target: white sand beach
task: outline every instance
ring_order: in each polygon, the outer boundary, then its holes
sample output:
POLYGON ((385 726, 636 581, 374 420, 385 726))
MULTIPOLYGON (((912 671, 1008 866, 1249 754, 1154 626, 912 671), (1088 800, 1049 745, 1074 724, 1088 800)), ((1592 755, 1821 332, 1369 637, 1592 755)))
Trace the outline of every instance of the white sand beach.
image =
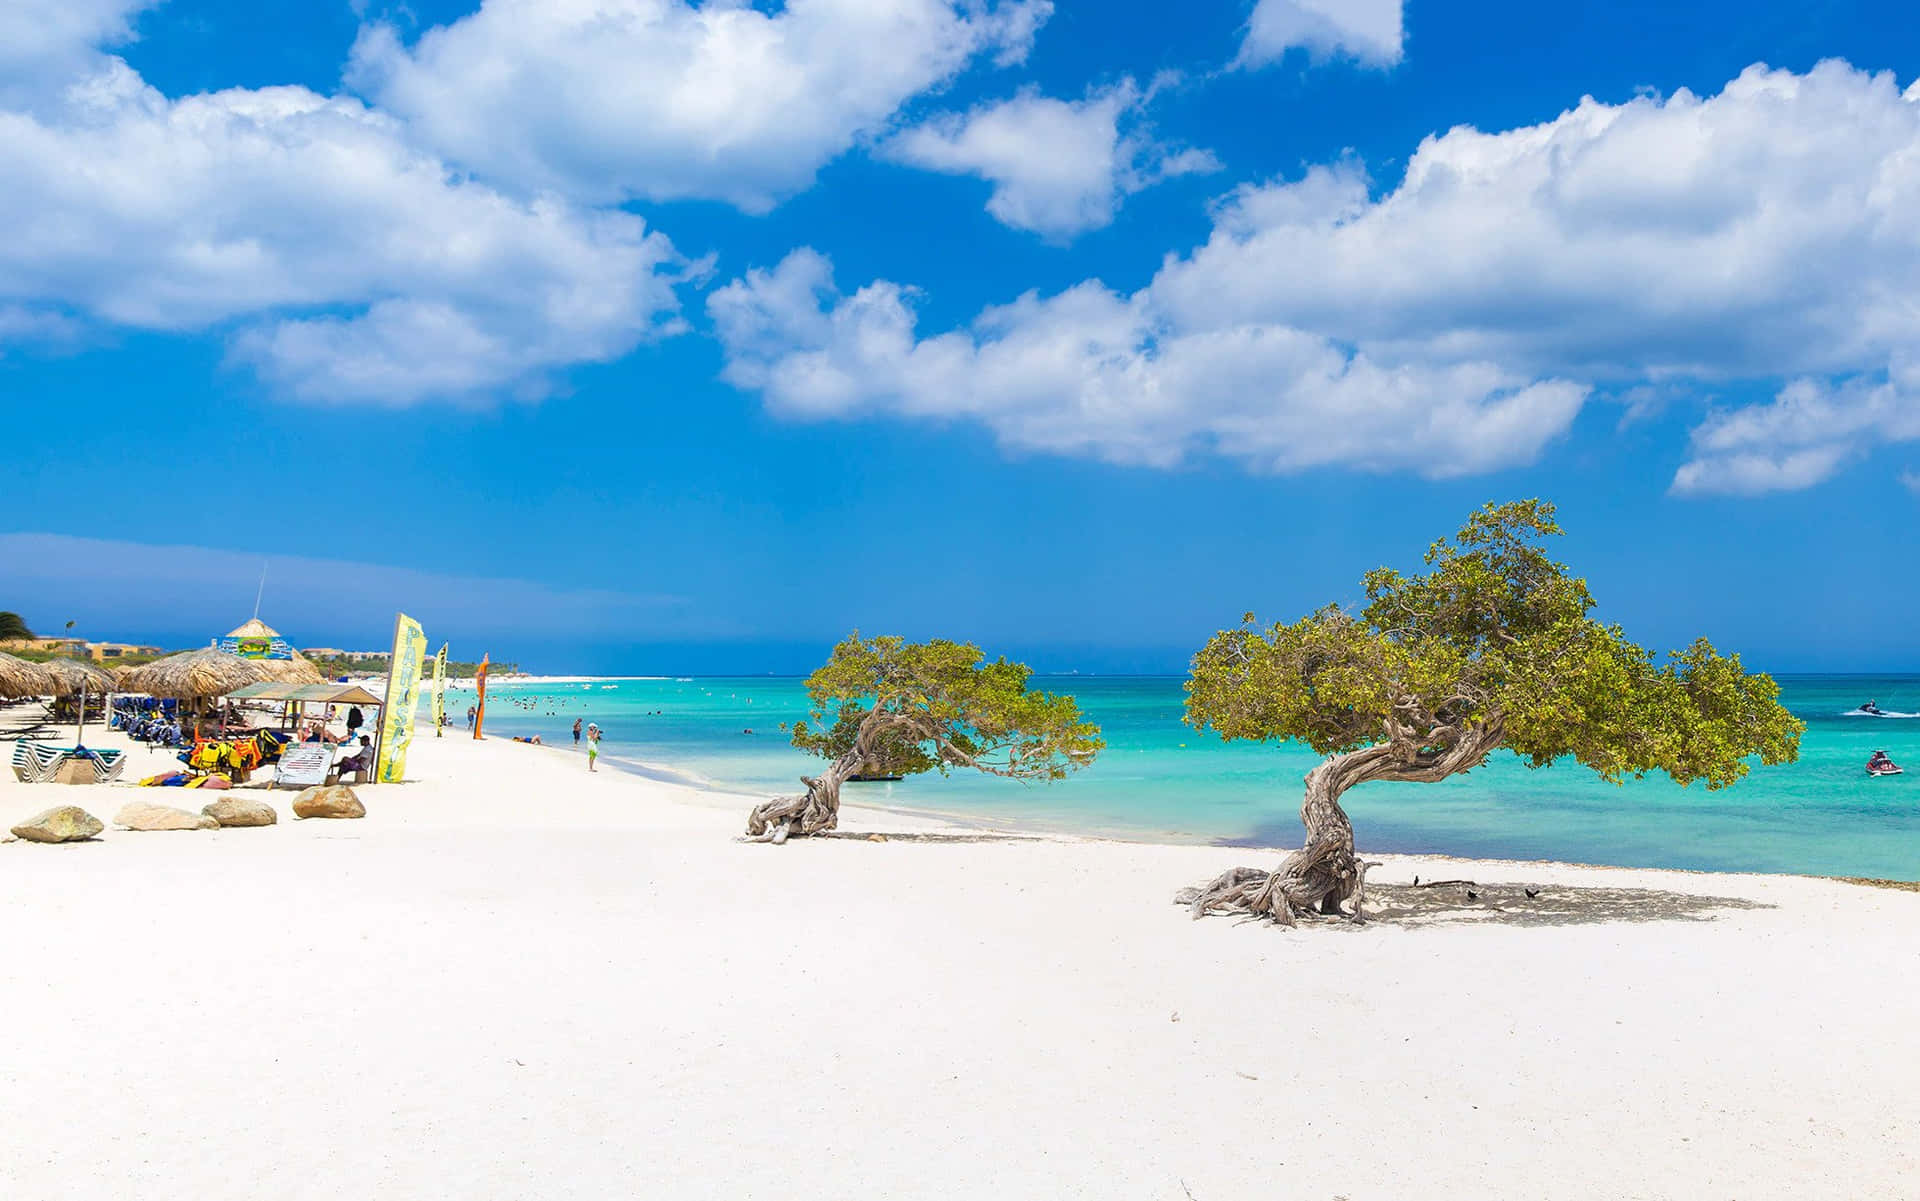
MULTIPOLYGON (((1271 864, 1269 852, 993 835, 851 808, 841 837, 771 847, 738 841, 746 803, 605 770, 593 776, 570 750, 427 736, 415 741, 409 783, 359 789, 370 813, 361 821, 291 821, 284 792, 279 826, 200 833, 108 832, 89 844, 0 846, 0 996, 5 998, 0 1196, 11 1198, 1167 1198, 1910 1198, 1920 1194, 1920 895, 1831 881, 1389 857, 1373 874, 1381 912, 1369 925, 1282 929, 1187 917, 1170 895, 1236 863, 1271 864), (1481 900, 1402 888, 1415 874, 1479 880, 1481 900)), ((134 797, 196 807, 212 798, 196 791, 17 784, 0 783, 6 825, 56 803, 80 803, 104 820, 134 797)), ((131 775, 165 765, 137 750, 131 775)))

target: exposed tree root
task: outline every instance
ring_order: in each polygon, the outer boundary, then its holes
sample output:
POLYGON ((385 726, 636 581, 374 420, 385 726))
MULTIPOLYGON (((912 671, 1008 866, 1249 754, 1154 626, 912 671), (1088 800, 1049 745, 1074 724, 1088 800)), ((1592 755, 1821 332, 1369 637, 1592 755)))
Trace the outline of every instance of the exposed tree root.
POLYGON ((1204 886, 1182 889, 1175 895, 1174 902, 1188 907, 1195 920, 1211 912, 1239 913, 1291 927, 1302 917, 1343 916, 1356 923, 1363 920, 1365 873, 1372 864, 1347 855, 1348 865, 1345 869, 1299 863, 1308 851, 1293 853, 1276 872, 1244 867, 1230 869, 1204 886))
POLYGON ((840 779, 836 770, 831 769, 820 777, 801 777, 807 790, 804 794, 774 798, 754 808, 748 817, 747 834, 755 840, 781 845, 792 835, 809 836, 837 828, 840 779))
POLYGON ((1202 887, 1179 890, 1175 902, 1189 907, 1196 920, 1211 912, 1239 913, 1289 926, 1307 916, 1342 916, 1361 922, 1367 864, 1356 857, 1351 824, 1338 799, 1348 788, 1368 780, 1390 779, 1414 782, 1437 780, 1480 763, 1502 735, 1498 722, 1468 728, 1443 750, 1430 750, 1404 739, 1334 756, 1307 774, 1301 816, 1308 835, 1304 848, 1288 856, 1274 873, 1250 868, 1233 868, 1202 887))

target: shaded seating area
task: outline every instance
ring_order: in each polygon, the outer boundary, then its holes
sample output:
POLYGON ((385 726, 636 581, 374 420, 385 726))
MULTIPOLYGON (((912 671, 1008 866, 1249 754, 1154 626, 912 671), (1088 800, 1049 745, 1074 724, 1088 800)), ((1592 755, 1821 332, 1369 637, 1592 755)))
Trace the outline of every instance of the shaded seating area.
MULTIPOLYGON (((342 747, 342 741, 325 731, 315 734, 315 724, 303 720, 308 707, 358 707, 377 712, 364 728, 369 742, 355 753, 331 755, 314 783, 338 783, 351 777, 354 783, 366 784, 372 780, 378 752, 378 733, 381 727, 377 713, 383 706, 383 699, 358 685, 330 683, 308 684, 264 680, 235 689, 223 697, 228 703, 278 703, 283 707, 279 725, 309 746, 317 742, 331 748, 342 747)), ((304 774, 299 778, 306 781, 314 770, 314 761, 308 755, 294 755, 293 760, 304 774)), ((277 784, 291 773, 276 767, 277 784)), ((293 780, 284 780, 291 787, 293 780)), ((359 747, 357 736, 353 745, 359 747)))
POLYGON ((75 723, 73 746, 48 745, 23 736, 15 743, 11 764, 17 779, 25 783, 93 784, 118 778, 125 766, 124 750, 94 750, 84 746, 85 726, 91 708, 104 715, 116 684, 114 676, 89 662, 64 657, 34 664, 9 656, 0 656, 0 692, 9 697, 45 696, 51 698, 47 711, 51 718, 70 718, 75 723))
POLYGON ((270 680, 245 685, 225 693, 224 699, 233 702, 261 702, 278 703, 283 706, 281 728, 298 727, 308 706, 354 706, 377 709, 383 706, 383 699, 357 684, 305 683, 270 680))

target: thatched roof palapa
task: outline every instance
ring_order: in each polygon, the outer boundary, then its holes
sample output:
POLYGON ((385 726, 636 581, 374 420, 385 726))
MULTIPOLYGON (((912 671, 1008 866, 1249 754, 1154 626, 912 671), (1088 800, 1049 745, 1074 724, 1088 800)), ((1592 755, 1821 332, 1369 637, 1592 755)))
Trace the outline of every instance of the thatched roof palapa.
POLYGON ((309 659, 295 651, 289 659, 250 660, 266 672, 269 680, 282 683, 307 685, 323 683, 325 678, 309 659))
POLYGON ((42 664, 30 662, 0 651, 0 698, 21 698, 51 695, 58 689, 51 675, 42 664))
POLYGON ((116 677, 110 672, 89 662, 68 658, 56 658, 41 665, 47 672, 53 684, 53 695, 65 696, 78 694, 84 691, 96 696, 117 691, 119 687, 116 677))
MULTIPOLYGON (((296 684, 313 684, 323 682, 325 678, 311 662, 297 651, 291 651, 291 658, 268 658, 252 660, 266 672, 266 679, 278 682, 296 684)), ((239 640, 277 640, 281 637, 278 631, 267 625, 256 616, 230 632, 226 637, 239 640)))
POLYGON ((174 655, 146 664, 123 669, 119 674, 119 690, 161 697, 187 700, 219 697, 248 684, 264 681, 269 678, 262 661, 248 660, 210 647, 174 655))

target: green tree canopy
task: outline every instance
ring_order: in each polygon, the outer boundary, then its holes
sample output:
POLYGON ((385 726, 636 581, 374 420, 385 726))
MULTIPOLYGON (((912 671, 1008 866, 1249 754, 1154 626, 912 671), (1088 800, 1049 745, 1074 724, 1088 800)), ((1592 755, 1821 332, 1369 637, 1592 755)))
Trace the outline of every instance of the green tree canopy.
MULTIPOLYGON (((1679 782, 1720 789, 1743 777, 1754 763, 1792 762, 1804 727, 1778 703, 1778 684, 1701 640, 1662 659, 1591 615, 1596 604, 1585 582, 1546 554, 1543 542, 1561 533, 1551 503, 1529 500, 1485 507, 1427 553, 1424 574, 1378 568, 1365 576, 1365 603, 1354 610, 1332 605, 1294 623, 1260 628, 1249 613, 1241 627, 1216 634, 1193 659, 1186 720, 1228 739, 1297 740, 1332 758, 1307 779, 1308 862, 1289 860, 1299 896, 1322 908, 1359 890, 1350 826, 1336 801, 1345 788, 1370 780, 1433 781, 1478 766, 1492 750, 1505 746, 1535 768, 1569 757, 1613 783, 1659 771, 1679 782)), ((1270 894, 1254 910, 1283 918, 1270 894)), ((1239 894, 1209 901, 1236 909, 1239 894)))
POLYGON ((0 640, 19 640, 32 639, 36 636, 19 614, 9 611, 0 611, 0 640))
POLYGON ((1029 690, 1030 668, 1003 658, 988 660, 978 646, 944 640, 916 643, 897 637, 863 638, 856 632, 835 647, 828 661, 807 678, 811 717, 793 727, 793 745, 830 761, 820 777, 803 777, 806 796, 778 799, 756 808, 749 821, 749 833, 783 842, 788 833, 812 834, 837 825, 838 787, 852 776, 870 770, 903 775, 963 768, 1008 778, 1051 781, 1092 762, 1103 744, 1096 726, 1083 718, 1073 697, 1029 690))

